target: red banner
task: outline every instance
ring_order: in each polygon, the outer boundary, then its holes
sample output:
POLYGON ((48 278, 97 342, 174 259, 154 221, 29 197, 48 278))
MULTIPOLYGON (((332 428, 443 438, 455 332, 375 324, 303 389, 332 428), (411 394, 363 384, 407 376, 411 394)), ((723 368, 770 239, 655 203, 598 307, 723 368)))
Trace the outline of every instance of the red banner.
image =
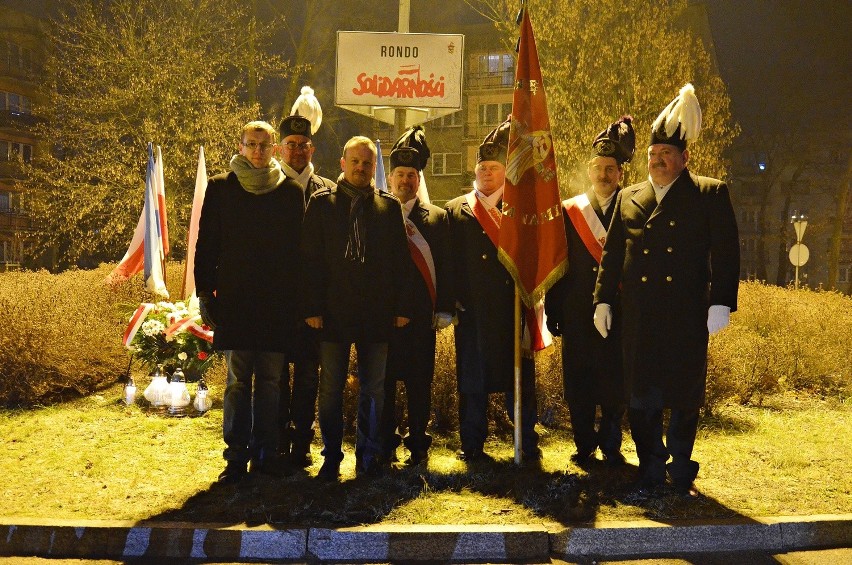
POLYGON ((516 70, 504 192, 499 240, 499 258, 512 275, 518 287, 523 302, 530 308, 541 300, 546 292, 567 269, 567 245, 558 187, 556 164, 544 89, 536 46, 528 11, 524 8, 516 70))

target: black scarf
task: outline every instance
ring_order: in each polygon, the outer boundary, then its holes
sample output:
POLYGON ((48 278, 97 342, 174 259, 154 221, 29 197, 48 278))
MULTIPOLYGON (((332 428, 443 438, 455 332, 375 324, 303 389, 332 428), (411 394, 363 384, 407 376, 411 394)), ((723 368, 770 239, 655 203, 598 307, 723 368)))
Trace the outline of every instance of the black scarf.
POLYGON ((364 263, 366 255, 365 243, 366 231, 366 225, 363 220, 364 208, 368 201, 374 194, 372 186, 365 188, 357 188, 344 179, 340 179, 337 186, 342 192, 351 198, 351 203, 349 214, 347 247, 344 256, 347 260, 364 263))

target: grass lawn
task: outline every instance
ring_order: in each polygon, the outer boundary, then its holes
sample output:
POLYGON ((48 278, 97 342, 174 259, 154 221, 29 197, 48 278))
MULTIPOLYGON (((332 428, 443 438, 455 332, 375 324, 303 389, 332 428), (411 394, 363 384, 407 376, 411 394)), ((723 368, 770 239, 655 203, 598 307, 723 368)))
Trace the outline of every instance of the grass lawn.
MULTIPOLYGON (((453 458, 458 436, 436 437, 428 466, 409 469, 401 467, 381 479, 355 478, 352 445, 347 443, 342 483, 329 485, 312 480, 321 462, 319 443, 313 445, 315 464, 305 472, 283 479, 251 478, 236 486, 219 486, 214 483, 222 467, 221 402, 203 417, 175 419, 151 413, 138 404, 129 407, 120 403, 121 391, 119 385, 95 395, 43 409, 0 411, 0 477, 0 515, 11 518, 158 520, 332 527, 361 524, 494 524, 539 523, 555 530, 569 524, 648 518, 662 520, 852 513, 852 482, 848 477, 848 462, 852 460, 852 402, 789 397, 774 398, 763 407, 724 406, 715 417, 702 420, 694 456, 702 465, 696 484, 704 496, 693 502, 670 496, 647 501, 634 500, 625 485, 634 479, 637 460, 627 432, 623 450, 630 466, 614 470, 600 464, 583 471, 568 461, 573 449, 570 432, 541 429, 544 459, 540 467, 514 466, 510 437, 494 437, 485 448, 496 460, 470 468, 453 458)), ((221 386, 212 385, 212 397, 221 397, 221 386)))

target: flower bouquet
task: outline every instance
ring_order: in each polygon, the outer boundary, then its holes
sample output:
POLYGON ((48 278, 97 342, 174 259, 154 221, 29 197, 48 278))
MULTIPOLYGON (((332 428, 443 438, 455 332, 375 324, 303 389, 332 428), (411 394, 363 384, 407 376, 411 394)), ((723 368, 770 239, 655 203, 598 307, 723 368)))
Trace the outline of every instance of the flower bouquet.
POLYGON ((180 366, 190 382, 198 380, 215 361, 215 353, 213 346, 213 332, 201 322, 197 298, 193 296, 189 302, 171 302, 141 303, 132 316, 123 340, 125 346, 145 365, 152 371, 160 364, 170 374, 180 366))

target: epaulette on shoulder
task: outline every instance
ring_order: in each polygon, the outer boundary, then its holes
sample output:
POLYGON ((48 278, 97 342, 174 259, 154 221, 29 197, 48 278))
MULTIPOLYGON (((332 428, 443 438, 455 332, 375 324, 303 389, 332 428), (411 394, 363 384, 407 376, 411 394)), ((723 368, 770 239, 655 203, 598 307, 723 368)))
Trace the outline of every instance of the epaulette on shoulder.
POLYGON ((389 192, 382 190, 377 190, 378 194, 383 197, 388 198, 399 201, 399 200, 396 196, 389 192))

